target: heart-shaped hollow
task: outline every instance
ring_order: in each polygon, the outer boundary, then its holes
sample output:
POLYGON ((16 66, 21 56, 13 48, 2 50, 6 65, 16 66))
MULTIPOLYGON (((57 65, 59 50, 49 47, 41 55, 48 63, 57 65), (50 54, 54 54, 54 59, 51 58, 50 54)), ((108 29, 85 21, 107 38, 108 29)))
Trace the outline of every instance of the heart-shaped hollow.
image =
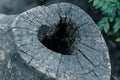
POLYGON ((74 43, 79 42, 75 40, 81 37, 77 37, 80 36, 79 27, 80 29, 79 25, 77 28, 77 25, 73 22, 75 21, 73 21, 69 18, 65 17, 61 17, 60 22, 59 20, 59 24, 58 22, 57 25, 50 26, 44 25, 41 26, 38 32, 38 37, 40 42, 49 49, 56 52, 61 54, 64 55, 72 55, 72 54, 75 50, 75 48, 74 43))

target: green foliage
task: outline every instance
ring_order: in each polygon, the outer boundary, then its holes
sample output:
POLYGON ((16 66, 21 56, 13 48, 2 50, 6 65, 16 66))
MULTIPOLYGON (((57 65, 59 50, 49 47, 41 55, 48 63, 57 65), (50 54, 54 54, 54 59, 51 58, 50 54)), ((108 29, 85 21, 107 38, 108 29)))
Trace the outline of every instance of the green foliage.
POLYGON ((118 0, 89 0, 89 2, 93 2, 93 6, 97 9, 100 9, 102 13, 104 16, 98 23, 98 25, 101 31, 104 31, 105 33, 113 35, 113 34, 118 33, 118 32, 120 29, 120 1, 118 0), (114 25, 109 25, 112 23, 114 25))
POLYGON ((118 38, 117 37, 116 42, 120 42, 120 38, 118 38))
POLYGON ((103 17, 101 20, 101 22, 100 20, 98 24, 101 31, 104 30, 106 34, 109 30, 110 28, 110 25, 108 21, 109 18, 107 17, 103 17))
POLYGON ((120 16, 116 18, 115 21, 114 28, 113 26, 114 32, 118 32, 118 31, 120 28, 120 16))

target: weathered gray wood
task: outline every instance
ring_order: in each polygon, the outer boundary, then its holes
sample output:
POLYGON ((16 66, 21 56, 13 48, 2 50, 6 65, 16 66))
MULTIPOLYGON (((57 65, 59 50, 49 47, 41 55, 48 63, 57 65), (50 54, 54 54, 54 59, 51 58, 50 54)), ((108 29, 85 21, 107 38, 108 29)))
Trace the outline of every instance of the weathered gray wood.
POLYGON ((39 80, 43 74, 38 73, 36 70, 31 67, 27 65, 26 64, 21 58, 17 52, 16 46, 14 42, 13 36, 11 31, 12 29, 11 30, 10 25, 13 21, 16 16, 14 15, 9 16, 1 14, 0 15, 0 80, 39 80))
MULTIPOLYGON (((15 52, 14 52, 7 53, 11 55, 14 53, 15 55, 9 59, 6 59, 9 61, 0 61, 8 63, 11 59, 13 63, 12 66, 10 63, 10 70, 0 69, 5 71, 0 71, 0 75, 4 75, 1 79, 7 78, 13 80, 110 80, 110 75, 111 69, 108 51, 107 47, 101 34, 97 26, 89 16, 82 10, 78 7, 74 5, 66 3, 57 3, 59 4, 55 4, 48 6, 40 6, 27 11, 17 16, 9 28, 7 32, 7 34, 11 34, 13 36, 12 37, 5 39, 2 36, 1 39, 3 39, 0 43, 4 43, 2 42, 6 40, 12 40, 7 42, 12 43, 8 46, 11 46, 13 42, 15 42, 14 46, 11 48, 13 48, 15 52), (2 74, 6 71, 10 73, 4 74, 2 74), (5 77, 8 75, 7 74, 11 76, 9 77, 5 77), (9 30, 10 33, 8 33, 9 30)), ((0 54, 1 57, 4 54, 0 54)), ((1 51, 4 52, 2 49, 1 47, 1 51)), ((0 68, 4 68, 5 67, 0 67, 0 68)), ((3 31, 2 28, 1 31, 3 31)), ((6 66, 8 65, 3 65, 6 66)))

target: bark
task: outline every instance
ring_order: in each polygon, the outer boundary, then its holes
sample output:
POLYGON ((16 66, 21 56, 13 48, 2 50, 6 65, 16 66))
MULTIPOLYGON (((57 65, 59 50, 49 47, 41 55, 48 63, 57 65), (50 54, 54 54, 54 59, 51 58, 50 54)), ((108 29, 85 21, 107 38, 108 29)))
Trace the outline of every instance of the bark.
MULTIPOLYGON (((61 80, 110 80, 110 75, 111 69, 108 51, 107 47, 103 38, 97 26, 89 16, 83 10, 76 6, 71 4, 65 3, 57 3, 59 4, 54 4, 47 6, 40 6, 27 11, 21 14, 14 18, 14 21, 13 20, 13 16, 10 20, 11 21, 13 21, 12 23, 8 29, 0 29, 1 35, 0 44, 3 44, 0 49, 1 53, 0 55, 1 59, 0 70, 1 68, 0 74, 1 78, 0 79, 7 80, 61 80), (5 52, 8 51, 6 48, 10 49, 9 52, 5 52), (5 50, 1 48, 3 48, 4 45, 5 50), (6 30, 5 32, 3 31, 6 30), (7 47, 5 46, 8 45, 7 47), (3 58, 4 55, 4 60, 3 58), (8 56, 9 58, 6 57, 8 56)), ((5 18, 9 21, 9 19, 7 17, 5 18)), ((9 23, 4 23, 5 25, 9 23)))

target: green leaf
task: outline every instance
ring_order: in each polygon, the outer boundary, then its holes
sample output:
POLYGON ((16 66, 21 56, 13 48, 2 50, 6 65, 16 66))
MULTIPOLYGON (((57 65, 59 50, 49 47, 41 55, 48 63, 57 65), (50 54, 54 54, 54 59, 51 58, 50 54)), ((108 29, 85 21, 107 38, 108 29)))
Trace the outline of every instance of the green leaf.
POLYGON ((107 17, 102 18, 99 22, 98 25, 100 29, 100 30, 104 30, 106 34, 109 30, 110 26, 108 20, 110 18, 107 17))
POLYGON ((115 16, 116 15, 115 11, 116 11, 114 7, 110 6, 112 5, 110 3, 109 6, 104 10, 101 12, 107 16, 115 16))
POLYGON ((107 34, 110 28, 110 26, 108 20, 106 20, 104 27, 105 34, 106 32, 107 34))
POLYGON ((120 37, 116 39, 116 42, 120 42, 120 37))
POLYGON ((114 34, 120 30, 120 18, 118 18, 118 15, 120 17, 120 1, 118 0, 89 0, 89 2, 93 2, 93 6, 97 9, 101 8, 99 9, 101 10, 103 15, 108 17, 103 17, 98 23, 98 25, 101 31, 104 30, 104 32, 111 35, 114 34), (113 30, 112 31, 108 31, 110 30, 110 23, 113 23, 111 24, 115 23, 113 26, 113 30))
POLYGON ((103 7, 103 1, 101 0, 99 0, 95 7, 97 9, 101 7, 102 5, 103 7))
POLYGON ((100 0, 94 0, 93 2, 93 6, 96 6, 99 1, 100 0))
POLYGON ((111 31, 110 31, 106 34, 109 36, 113 35, 115 33, 111 31))
POLYGON ((120 1, 116 1, 117 7, 120 8, 120 1))
POLYGON ((115 19, 116 21, 120 21, 120 16, 115 19))
POLYGON ((107 10, 107 9, 109 6, 109 2, 106 1, 106 3, 104 0, 103 5, 101 9, 101 11, 103 11, 107 10))
POLYGON ((114 31, 114 33, 118 32, 118 31, 120 28, 120 17, 117 17, 115 21, 115 23, 113 27, 114 31))
POLYGON ((115 23, 114 26, 113 30, 114 28, 114 33, 118 32, 118 31, 120 28, 120 24, 119 23, 115 23))
POLYGON ((110 22, 113 22, 115 17, 114 16, 110 16, 112 17, 109 17, 110 22))
POLYGON ((120 1, 118 3, 117 1, 117 6, 118 12, 117 10, 119 17, 120 15, 120 1))

